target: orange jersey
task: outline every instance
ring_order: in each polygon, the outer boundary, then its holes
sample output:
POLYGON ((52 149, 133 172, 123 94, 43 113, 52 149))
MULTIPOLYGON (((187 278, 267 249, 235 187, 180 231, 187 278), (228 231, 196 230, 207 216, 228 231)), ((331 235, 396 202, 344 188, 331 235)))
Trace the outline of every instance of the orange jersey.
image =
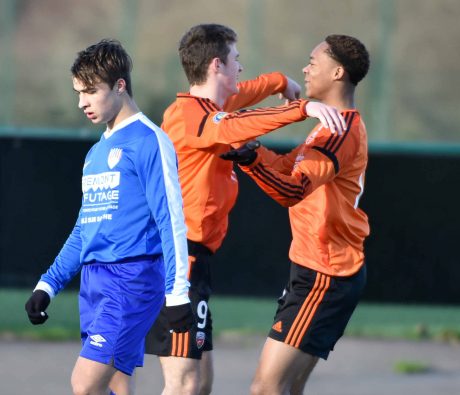
POLYGON ((319 124, 312 131, 304 143, 287 155, 278 155, 262 147, 258 151, 258 156, 255 163, 241 169, 249 174, 267 194, 284 206, 289 207, 290 220, 293 238, 289 254, 290 259, 296 263, 331 276, 349 276, 357 272, 364 262, 363 245, 364 239, 369 233, 368 216, 357 206, 364 187, 365 170, 367 165, 367 136, 365 126, 356 110, 349 110, 342 113, 347 123, 347 128, 342 136, 334 135, 319 124))
POLYGON ((178 158, 179 177, 182 189, 186 224, 188 228, 187 237, 191 240, 202 244, 214 252, 219 248, 226 234, 228 226, 228 215, 236 200, 238 185, 232 162, 224 161, 218 156, 231 148, 230 144, 238 143, 261 135, 293 122, 305 119, 305 100, 298 100, 287 106, 269 107, 241 112, 231 112, 254 104, 273 94, 285 91, 287 80, 281 73, 269 73, 261 76, 254 80, 238 83, 239 93, 230 97, 222 109, 207 98, 196 97, 186 93, 178 94, 175 102, 169 106, 165 112, 162 127, 174 144, 178 158))

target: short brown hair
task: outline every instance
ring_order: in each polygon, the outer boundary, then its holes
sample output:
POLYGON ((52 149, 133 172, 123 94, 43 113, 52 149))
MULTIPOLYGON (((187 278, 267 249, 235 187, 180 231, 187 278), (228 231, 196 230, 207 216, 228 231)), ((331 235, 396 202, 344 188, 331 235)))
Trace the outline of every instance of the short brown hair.
POLYGON ((179 53, 182 65, 188 80, 191 85, 199 84, 206 81, 208 67, 213 58, 218 57, 225 65, 230 50, 229 45, 237 41, 237 35, 231 28, 217 24, 201 24, 193 27, 185 33, 180 42, 179 47, 179 53))
POLYGON ((357 85, 366 75, 370 67, 369 53, 363 44, 357 39, 353 37, 345 35, 328 35, 325 40, 329 47, 329 48, 326 52, 335 60, 342 65, 348 74, 350 81, 353 85, 357 85))
POLYGON ((86 48, 85 50, 78 52, 76 59, 71 67, 71 72, 74 78, 78 79, 87 87, 91 87, 100 82, 105 82, 112 88, 120 78, 125 80, 128 94, 132 97, 131 79, 130 75, 132 68, 132 60, 119 41, 112 39, 104 39, 99 42, 86 48))

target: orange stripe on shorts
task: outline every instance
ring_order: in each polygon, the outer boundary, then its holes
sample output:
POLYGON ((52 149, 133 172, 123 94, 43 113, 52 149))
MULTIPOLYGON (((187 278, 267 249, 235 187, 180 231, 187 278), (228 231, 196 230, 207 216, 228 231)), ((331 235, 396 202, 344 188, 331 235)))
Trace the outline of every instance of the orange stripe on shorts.
POLYGON ((299 347, 302 338, 305 334, 318 307, 324 297, 324 295, 330 284, 330 277, 318 272, 313 289, 312 290, 307 297, 294 321, 286 338, 285 343, 297 348, 299 347))
POLYGON ((190 335, 189 332, 186 332, 184 335, 185 339, 184 340, 184 348, 182 356, 185 357, 189 356, 188 355, 189 343, 189 339, 190 335))
POLYGON ((172 341, 171 356, 183 357, 187 357, 188 355, 189 344, 190 340, 190 336, 189 332, 184 333, 180 333, 172 332, 172 341))
POLYGON ((177 344, 176 339, 176 333, 173 332, 172 335, 172 342, 171 355, 174 356, 175 356, 177 352, 176 348, 177 344))

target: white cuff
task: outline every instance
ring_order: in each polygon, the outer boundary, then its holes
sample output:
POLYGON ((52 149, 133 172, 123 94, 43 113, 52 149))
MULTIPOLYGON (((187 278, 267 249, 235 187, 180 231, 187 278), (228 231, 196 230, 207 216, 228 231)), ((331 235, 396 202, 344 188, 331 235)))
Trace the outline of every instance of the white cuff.
POLYGON ((36 286, 34 290, 34 291, 39 290, 45 291, 52 299, 55 295, 55 293, 52 287, 47 283, 43 281, 39 281, 36 286))
POLYGON ((182 296, 177 295, 167 294, 166 297, 166 306, 173 306, 186 304, 191 302, 188 296, 186 295, 180 295, 182 296))

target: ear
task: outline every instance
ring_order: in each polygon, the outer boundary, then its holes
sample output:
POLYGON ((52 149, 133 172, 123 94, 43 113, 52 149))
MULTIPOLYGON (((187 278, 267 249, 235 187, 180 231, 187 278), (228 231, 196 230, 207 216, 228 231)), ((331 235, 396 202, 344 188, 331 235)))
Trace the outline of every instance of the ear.
POLYGON ((345 70, 343 66, 340 65, 336 67, 333 76, 334 80, 343 80, 345 76, 346 71, 345 70))
POLYGON ((210 71, 214 73, 218 73, 221 65, 222 64, 221 60, 217 57, 211 60, 209 67, 209 71, 210 71))
POLYGON ((121 78, 117 80, 114 86, 115 89, 118 94, 120 94, 126 91, 126 81, 123 79, 121 78))

